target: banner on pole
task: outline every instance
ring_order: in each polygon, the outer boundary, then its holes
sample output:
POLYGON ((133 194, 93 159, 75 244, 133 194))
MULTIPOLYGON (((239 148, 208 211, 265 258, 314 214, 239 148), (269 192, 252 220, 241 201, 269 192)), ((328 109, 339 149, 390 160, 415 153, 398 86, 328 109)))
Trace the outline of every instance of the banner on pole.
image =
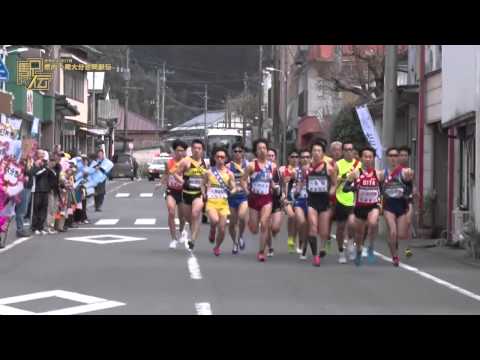
POLYGON ((364 134, 369 144, 374 148, 376 152, 376 156, 380 159, 382 159, 383 149, 381 142, 375 127, 370 113, 366 104, 362 106, 359 106, 355 108, 357 114, 364 134))

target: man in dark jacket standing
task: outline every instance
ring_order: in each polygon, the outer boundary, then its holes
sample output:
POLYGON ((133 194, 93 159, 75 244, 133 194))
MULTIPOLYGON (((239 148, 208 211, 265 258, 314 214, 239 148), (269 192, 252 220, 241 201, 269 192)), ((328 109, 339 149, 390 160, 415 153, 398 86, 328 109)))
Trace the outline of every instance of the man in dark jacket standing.
MULTIPOLYGON (((95 211, 98 212, 102 212, 101 208, 103 204, 106 191, 106 179, 105 181, 97 185, 95 189, 95 195, 94 199, 95 205, 95 211)), ((104 154, 103 150, 99 150, 97 153, 97 164, 96 168, 105 173, 105 172, 100 166, 105 157, 104 154)))
POLYGON ((42 149, 37 152, 37 159, 32 168, 32 172, 34 176, 34 180, 32 189, 33 197, 33 207, 32 230, 37 235, 44 235, 48 233, 44 229, 44 225, 46 220, 48 207, 48 198, 51 188, 49 178, 49 172, 47 168, 47 162, 45 158, 45 153, 42 149))
POLYGON ((16 205, 15 212, 16 221, 17 229, 17 237, 24 237, 29 236, 29 232, 25 230, 24 225, 24 217, 27 212, 27 208, 30 202, 31 192, 33 184, 33 177, 34 177, 32 172, 33 160, 30 156, 27 158, 22 160, 25 169, 25 173, 24 188, 20 194, 20 202, 16 205))

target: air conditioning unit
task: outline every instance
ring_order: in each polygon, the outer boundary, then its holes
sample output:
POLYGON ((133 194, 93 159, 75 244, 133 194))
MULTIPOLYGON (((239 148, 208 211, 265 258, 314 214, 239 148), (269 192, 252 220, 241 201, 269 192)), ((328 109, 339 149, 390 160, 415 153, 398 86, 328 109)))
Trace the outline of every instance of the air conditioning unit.
POLYGON ((458 245, 463 245, 464 241, 465 241, 465 237, 463 233, 465 231, 467 223, 471 220, 471 215, 470 211, 466 211, 457 209, 452 212, 453 218, 452 241, 453 244, 458 245))

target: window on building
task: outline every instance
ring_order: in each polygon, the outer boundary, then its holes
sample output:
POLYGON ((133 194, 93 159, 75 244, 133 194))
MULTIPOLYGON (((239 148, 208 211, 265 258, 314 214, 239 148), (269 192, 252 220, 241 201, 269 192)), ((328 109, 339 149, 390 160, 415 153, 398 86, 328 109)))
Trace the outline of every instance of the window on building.
POLYGON ((306 93, 307 92, 303 91, 299 94, 298 101, 298 116, 305 116, 306 114, 306 93))
POLYGON ((473 202, 473 189, 475 185, 475 125, 471 124, 464 127, 459 128, 458 133, 460 141, 460 177, 459 185, 460 187, 459 206, 467 210, 470 210, 473 202))
POLYGON ((64 95, 72 99, 82 102, 84 102, 84 93, 85 73, 81 71, 64 71, 64 95))
POLYGON ((441 69, 442 61, 442 49, 441 45, 426 45, 425 52, 425 71, 427 74, 434 71, 441 69))

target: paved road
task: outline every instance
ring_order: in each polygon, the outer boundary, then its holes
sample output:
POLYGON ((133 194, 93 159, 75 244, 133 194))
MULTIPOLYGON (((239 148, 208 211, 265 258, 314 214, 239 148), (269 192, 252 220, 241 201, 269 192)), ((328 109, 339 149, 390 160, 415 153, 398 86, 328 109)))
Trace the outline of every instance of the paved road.
POLYGON ((166 208, 158 190, 148 181, 134 182, 118 180, 110 185, 103 213, 88 213, 93 224, 61 234, 16 241, 0 252, 0 314, 37 313, 60 314, 346 314, 480 314, 480 295, 479 269, 433 255, 421 249, 401 268, 395 268, 380 256, 388 254, 384 240, 379 241, 377 263, 356 268, 352 263, 340 266, 335 252, 325 258, 320 268, 311 267, 311 262, 301 262, 298 257, 287 253, 285 234, 277 240, 275 257, 262 264, 256 261, 257 240, 247 235, 247 249, 237 257, 231 256, 231 241, 227 237, 221 257, 215 258, 206 237, 208 228, 203 224, 194 257, 190 256, 183 246, 176 250, 168 250, 169 240, 166 208))

